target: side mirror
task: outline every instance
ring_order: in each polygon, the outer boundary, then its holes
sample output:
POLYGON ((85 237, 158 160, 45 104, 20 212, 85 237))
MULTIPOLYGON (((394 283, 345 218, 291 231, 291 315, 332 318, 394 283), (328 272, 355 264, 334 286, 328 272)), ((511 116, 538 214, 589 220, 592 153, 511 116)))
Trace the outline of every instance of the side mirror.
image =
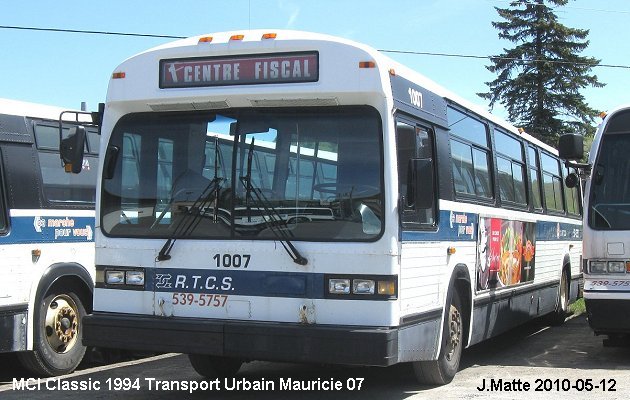
POLYGON ((77 174, 81 172, 83 163, 85 142, 86 138, 86 129, 82 126, 71 127, 68 137, 60 141, 60 155, 66 172, 71 172, 77 174))
POLYGON ((565 179, 565 183, 568 188, 574 188, 578 185, 578 181, 579 179, 577 174, 575 173, 571 173, 567 175, 565 179))
POLYGON ((418 210, 425 210, 433 207, 434 201, 434 185, 433 162, 431 158, 425 158, 423 159, 413 159, 409 160, 408 173, 407 197, 406 206, 418 210))
POLYGON ((580 160, 584 157, 583 140, 583 136, 579 134, 565 134, 560 137, 558 144, 559 157, 564 160, 580 160))

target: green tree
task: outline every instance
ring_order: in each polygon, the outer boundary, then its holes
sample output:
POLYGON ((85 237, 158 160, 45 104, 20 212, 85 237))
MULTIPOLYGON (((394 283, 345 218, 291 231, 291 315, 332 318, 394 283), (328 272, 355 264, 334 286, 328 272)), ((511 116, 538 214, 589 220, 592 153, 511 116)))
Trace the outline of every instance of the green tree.
POLYGON ((512 49, 505 49, 502 54, 491 58, 492 65, 485 67, 490 71, 497 74, 497 79, 487 83, 490 92, 477 94, 490 102, 491 109, 498 102, 506 108, 510 121, 546 143, 556 146, 559 135, 569 132, 576 132, 585 135, 594 134, 593 122, 599 112, 588 105, 579 91, 586 87, 603 87, 596 75, 590 74, 592 68, 598 65, 600 60, 579 55, 588 45, 588 30, 570 28, 559 23, 552 6, 565 6, 569 0, 513 0, 508 8, 495 8, 503 21, 491 23, 499 32, 499 37, 516 44, 512 49))

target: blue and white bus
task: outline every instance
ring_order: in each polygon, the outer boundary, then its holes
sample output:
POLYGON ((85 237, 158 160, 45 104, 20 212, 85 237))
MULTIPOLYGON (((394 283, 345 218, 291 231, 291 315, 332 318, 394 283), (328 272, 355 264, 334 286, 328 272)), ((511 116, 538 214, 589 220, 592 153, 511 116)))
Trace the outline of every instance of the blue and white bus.
POLYGON ((32 373, 39 376, 48 376, 64 374, 75 370, 86 350, 81 341, 81 318, 92 309, 92 292, 94 283, 94 208, 99 138, 94 127, 88 127, 87 141, 80 175, 65 173, 59 155, 60 136, 65 137, 72 126, 89 123, 91 119, 85 113, 48 106, 5 99, 0 99, 0 260, 0 353, 17 352, 19 360, 32 373))
MULTIPOLYGON (((577 165, 581 170, 585 185, 584 206, 584 246, 583 251, 584 297, 589 324, 597 335, 608 335, 604 341, 605 345, 627 344, 630 333, 630 239, 628 233, 630 229, 630 162, 628 156, 630 149, 630 105, 625 105, 616 108, 607 113, 597 130, 590 151, 587 164, 577 165)), ((564 145, 560 147, 563 158, 579 161, 583 156, 582 136, 567 134, 564 145)), ((573 185, 581 181, 573 178, 573 185)))
POLYGON ((221 33, 184 39, 149 50, 122 63, 111 76, 103 118, 102 139, 106 148, 100 164, 95 235, 97 273, 93 312, 84 319, 84 345, 187 353, 196 372, 209 377, 235 374, 244 362, 262 360, 384 366, 411 362, 420 382, 444 384, 457 372, 462 349, 539 316, 550 315, 563 322, 569 302, 577 297, 582 233, 578 193, 563 186, 564 170, 554 149, 365 45, 325 35, 287 31, 248 31, 221 33))

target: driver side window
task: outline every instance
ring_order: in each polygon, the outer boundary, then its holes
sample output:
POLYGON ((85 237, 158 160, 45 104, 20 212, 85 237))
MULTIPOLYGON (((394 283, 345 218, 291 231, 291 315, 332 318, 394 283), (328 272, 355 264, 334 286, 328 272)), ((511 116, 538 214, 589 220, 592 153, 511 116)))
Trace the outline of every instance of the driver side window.
POLYGON ((433 134, 432 130, 406 121, 398 120, 396 126, 396 137, 398 164, 399 192, 399 202, 403 229, 425 229, 436 225, 437 207, 435 181, 433 134), (431 174, 429 179, 418 180, 418 174, 431 174), (417 187, 422 182, 433 187, 417 187), (419 165, 424 165, 423 169, 419 171, 419 165))

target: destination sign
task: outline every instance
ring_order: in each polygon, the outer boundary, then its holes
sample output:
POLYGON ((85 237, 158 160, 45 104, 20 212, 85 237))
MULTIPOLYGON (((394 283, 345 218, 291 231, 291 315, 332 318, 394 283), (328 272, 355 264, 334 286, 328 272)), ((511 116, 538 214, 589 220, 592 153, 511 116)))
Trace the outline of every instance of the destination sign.
POLYGON ((243 85, 249 85, 275 83, 288 83, 317 82, 319 77, 318 52, 302 52, 298 53, 286 53, 259 55, 174 59, 160 60, 160 78, 159 87, 163 89, 174 88, 243 85))

